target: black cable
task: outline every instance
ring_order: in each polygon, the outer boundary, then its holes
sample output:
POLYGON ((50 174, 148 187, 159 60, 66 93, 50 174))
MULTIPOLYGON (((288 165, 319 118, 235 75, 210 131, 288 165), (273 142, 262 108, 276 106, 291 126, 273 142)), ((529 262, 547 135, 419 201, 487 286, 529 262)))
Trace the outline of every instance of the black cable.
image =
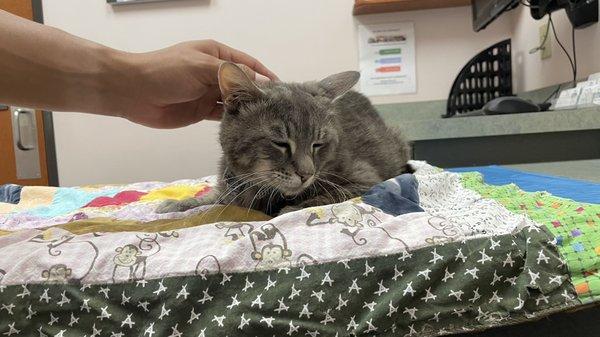
POLYGON ((572 32, 572 48, 573 56, 574 72, 574 76, 573 74, 574 80, 574 86, 576 82, 578 69, 577 64, 576 50, 575 33, 575 28, 573 24, 571 22, 572 32))
POLYGON ((559 92, 562 86, 562 84, 559 84, 555 90, 543 101, 543 103, 547 103, 552 97, 557 95, 559 92))
MULTIPOLYGON (((549 15, 549 21, 551 25, 553 33, 557 42, 565 54, 567 56, 571 66, 573 73, 573 87, 575 86, 576 80, 576 75, 577 69, 576 71, 575 65, 570 55, 564 46, 560 41, 556 32, 556 31, 550 12, 549 15)), ((573 31, 573 35, 574 37, 574 33, 573 31)))
POLYGON ((527 7, 534 8, 540 8, 540 7, 535 5, 531 5, 531 3, 529 1, 521 0, 520 3, 525 6, 527 7))
MULTIPOLYGON (((549 19, 549 24, 552 28, 553 34, 557 42, 567 57, 570 63, 573 75, 572 86, 575 87, 577 79, 577 69, 576 47, 575 36, 575 27, 571 22, 572 33, 571 31, 572 43, 572 48, 573 56, 572 58, 564 46, 559 39, 552 19, 551 13, 548 13, 549 19)), ((545 103, 549 100, 554 96, 557 96, 563 84, 559 84, 555 90, 542 102, 545 103)), ((520 0, 520 3, 525 6, 532 8, 539 8, 539 6, 533 6, 529 1, 525 0, 520 0)), ((543 47, 545 43, 548 36, 548 32, 549 26, 547 28, 544 39, 538 48, 543 47)), ((584 2, 586 1, 570 0, 569 1, 572 5, 576 5, 580 2, 584 2)))
MULTIPOLYGON (((575 32, 575 27, 571 22, 572 34, 572 45, 573 59, 559 39, 552 19, 551 13, 548 13, 549 19, 549 23, 543 40, 541 44, 537 48, 541 49, 544 45, 548 36, 550 25, 552 28, 553 34, 557 42, 567 57, 570 63, 573 75, 572 87, 575 87, 577 79, 577 60, 576 55, 575 32)), ((542 102, 545 103, 553 97, 557 96, 563 84, 559 84, 555 90, 542 102)), ((540 8, 539 6, 531 5, 530 0, 520 0, 519 2, 523 5, 530 8, 540 8)), ((569 0, 569 3, 576 6, 580 3, 585 3, 585 1, 573 0, 569 0)))

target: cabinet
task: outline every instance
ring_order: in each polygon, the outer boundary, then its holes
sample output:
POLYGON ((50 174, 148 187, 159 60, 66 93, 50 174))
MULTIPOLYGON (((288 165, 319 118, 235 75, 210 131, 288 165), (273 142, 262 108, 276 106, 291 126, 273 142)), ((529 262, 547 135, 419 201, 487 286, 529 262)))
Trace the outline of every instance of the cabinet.
POLYGON ((471 4, 471 0, 356 0, 353 9, 353 15, 357 15, 381 13, 403 11, 442 8, 449 7, 466 6, 471 4))

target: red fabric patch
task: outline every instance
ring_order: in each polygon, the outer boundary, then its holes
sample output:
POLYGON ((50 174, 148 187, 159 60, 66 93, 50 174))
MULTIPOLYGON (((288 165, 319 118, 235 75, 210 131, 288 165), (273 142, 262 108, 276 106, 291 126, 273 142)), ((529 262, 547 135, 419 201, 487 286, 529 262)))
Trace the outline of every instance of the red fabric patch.
POLYGON ((206 186, 202 188, 193 196, 196 198, 202 197, 203 196, 209 192, 210 192, 211 188, 212 187, 206 186))
POLYGON ((113 197, 102 196, 97 198, 93 200, 84 207, 95 207, 114 206, 128 204, 137 201, 139 201, 142 196, 147 194, 147 192, 131 191, 123 191, 118 193, 113 197))

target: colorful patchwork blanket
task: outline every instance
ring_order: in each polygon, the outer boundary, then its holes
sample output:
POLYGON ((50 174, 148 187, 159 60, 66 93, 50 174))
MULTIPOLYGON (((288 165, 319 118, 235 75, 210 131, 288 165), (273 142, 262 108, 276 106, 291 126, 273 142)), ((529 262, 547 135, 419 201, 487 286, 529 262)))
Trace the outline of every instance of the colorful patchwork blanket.
POLYGON ((479 172, 453 173, 415 161, 418 196, 408 198, 401 177, 376 186, 368 195, 332 205, 310 208, 271 218, 259 212, 228 206, 206 206, 180 213, 157 214, 154 209, 165 199, 203 198, 214 192, 215 177, 173 182, 67 188, 18 187, 18 203, 0 203, 0 336, 172 336, 346 336, 353 335, 386 336, 436 336, 522 322, 596 301, 600 292, 600 205, 561 198, 545 192, 525 192, 513 184, 499 186, 486 184, 479 172))

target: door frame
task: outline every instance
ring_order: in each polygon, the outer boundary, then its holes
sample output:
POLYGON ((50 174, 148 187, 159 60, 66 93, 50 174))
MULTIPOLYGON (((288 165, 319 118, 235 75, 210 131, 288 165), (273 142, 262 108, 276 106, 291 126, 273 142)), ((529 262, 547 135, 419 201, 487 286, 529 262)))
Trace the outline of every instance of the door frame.
MULTIPOLYGON (((55 140, 54 133, 53 116, 51 111, 42 111, 44 131, 44 139, 46 151, 46 162, 48 177, 48 186, 59 186, 55 140)), ((38 23, 43 24, 43 17, 42 0, 31 0, 33 13, 33 20, 38 23)))

